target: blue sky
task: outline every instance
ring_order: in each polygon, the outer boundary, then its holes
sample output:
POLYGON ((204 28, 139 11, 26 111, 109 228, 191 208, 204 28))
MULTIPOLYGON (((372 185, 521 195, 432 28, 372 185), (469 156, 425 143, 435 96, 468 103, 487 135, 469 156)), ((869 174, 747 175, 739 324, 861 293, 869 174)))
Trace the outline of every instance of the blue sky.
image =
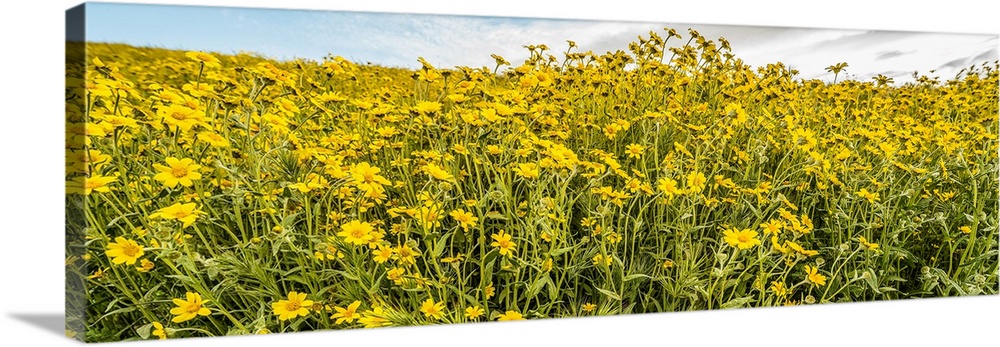
POLYGON ((516 64, 528 57, 523 45, 546 44, 556 53, 566 48, 566 40, 574 40, 582 49, 602 53, 626 48, 628 43, 652 30, 662 33, 662 27, 672 27, 684 34, 690 26, 710 38, 724 37, 731 42, 736 56, 754 67, 781 60, 801 72, 801 77, 832 79, 823 68, 842 61, 850 65, 847 72, 851 77, 866 80, 879 73, 893 77, 900 82, 908 80, 913 71, 937 70, 935 75, 947 78, 969 65, 998 59, 998 35, 985 35, 849 30, 600 21, 588 21, 411 14, 262 9, 225 7, 87 3, 87 39, 96 42, 120 42, 134 45, 230 53, 248 51, 279 59, 304 58, 319 60, 328 54, 339 55, 354 61, 418 68, 417 56, 422 56, 437 67, 470 66, 493 66, 491 54, 496 53, 516 64))

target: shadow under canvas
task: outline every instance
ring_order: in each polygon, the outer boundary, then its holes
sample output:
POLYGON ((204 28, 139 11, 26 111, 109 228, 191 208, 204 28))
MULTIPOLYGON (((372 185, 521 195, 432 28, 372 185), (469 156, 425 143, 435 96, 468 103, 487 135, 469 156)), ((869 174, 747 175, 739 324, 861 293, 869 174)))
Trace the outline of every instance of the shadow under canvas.
POLYGON ((65 334, 65 315, 61 313, 12 313, 9 317, 28 323, 46 331, 62 336, 65 334))

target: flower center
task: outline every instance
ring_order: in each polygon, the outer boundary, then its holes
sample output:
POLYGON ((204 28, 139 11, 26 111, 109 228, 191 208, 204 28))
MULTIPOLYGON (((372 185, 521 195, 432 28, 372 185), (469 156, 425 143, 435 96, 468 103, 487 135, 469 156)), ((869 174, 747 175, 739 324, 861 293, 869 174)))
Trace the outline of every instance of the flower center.
POLYGON ((140 251, 140 248, 134 245, 128 244, 123 247, 122 246, 122 251, 126 256, 133 257, 140 251))
POLYGON ((738 236, 738 238, 739 242, 744 243, 748 242, 750 239, 750 237, 748 235, 742 234, 738 236))
POLYGON ((362 238, 365 234, 364 230, 360 229, 354 229, 351 234, 354 238, 362 238))
POLYGON ((201 308, 201 304, 190 304, 187 308, 186 312, 187 311, 189 313, 197 313, 201 308))
POLYGON ((185 167, 174 167, 171 172, 173 176, 179 178, 187 176, 188 172, 187 168, 185 167))
POLYGON ((179 112, 175 112, 171 114, 171 117, 177 120, 185 120, 187 117, 188 116, 184 113, 179 112))
POLYGON ((292 301, 287 303, 286 302, 285 309, 289 311, 294 311, 298 310, 301 306, 299 302, 292 301))

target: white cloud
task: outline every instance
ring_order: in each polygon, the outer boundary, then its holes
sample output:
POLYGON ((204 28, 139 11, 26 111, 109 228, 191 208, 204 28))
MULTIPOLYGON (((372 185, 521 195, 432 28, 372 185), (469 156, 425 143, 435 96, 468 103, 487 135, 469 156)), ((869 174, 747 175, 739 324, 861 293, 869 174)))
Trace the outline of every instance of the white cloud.
MULTIPOLYGON (((836 30, 778 27, 685 24, 462 16, 419 14, 231 8, 155 7, 118 5, 95 7, 92 33, 105 33, 104 40, 181 49, 210 50, 224 52, 251 51, 279 59, 304 58, 319 60, 329 54, 340 55, 357 62, 417 68, 417 57, 423 57, 436 66, 446 68, 457 66, 493 66, 492 54, 498 54, 517 65, 529 56, 525 45, 546 44, 551 54, 562 60, 569 39, 575 41, 581 50, 602 54, 609 51, 626 50, 629 43, 654 31, 666 36, 662 29, 668 27, 686 35, 688 28, 693 28, 709 39, 724 37, 731 42, 734 54, 748 64, 757 67, 780 61, 800 72, 800 77, 829 80, 834 77, 824 69, 839 62, 847 62, 849 66, 841 78, 867 79, 876 74, 890 75, 900 82, 910 80, 913 71, 949 78, 972 64, 997 60, 997 36, 888 31, 836 30), (175 26, 174 17, 183 18, 183 25, 175 26)), ((684 44, 686 37, 670 44, 684 44)))
POLYGON ((397 66, 418 67, 417 57, 422 56, 437 67, 449 67, 461 65, 474 67, 494 65, 490 54, 499 54, 515 64, 528 58, 528 51, 522 46, 544 44, 550 48, 550 52, 560 58, 567 45, 566 40, 575 40, 581 47, 600 53, 605 51, 626 48, 628 42, 640 34, 659 28, 655 25, 640 23, 561 21, 557 20, 509 19, 482 17, 444 16, 393 14, 381 15, 353 13, 330 15, 335 20, 311 24, 312 39, 321 46, 329 47, 333 54, 338 55, 338 50, 352 56, 357 60, 368 61, 397 66))
POLYGON ((417 57, 422 56, 437 67, 470 66, 493 66, 492 54, 499 54, 516 65, 529 56, 523 45, 546 44, 557 58, 561 58, 569 40, 576 41, 581 50, 591 50, 598 54, 627 48, 628 43, 655 30, 663 36, 662 28, 671 27, 684 34, 690 26, 711 40, 723 36, 731 42, 734 54, 752 66, 760 66, 779 61, 800 71, 800 77, 830 80, 833 76, 825 71, 826 67, 843 61, 850 65, 841 76, 866 80, 879 73, 893 76, 900 83, 911 79, 910 74, 915 70, 927 75, 931 69, 944 78, 951 77, 960 69, 974 63, 973 58, 997 60, 997 37, 993 35, 968 35, 902 32, 681 24, 665 24, 630 22, 610 22, 431 15, 348 13, 329 13, 329 20, 306 23, 317 47, 362 62, 368 61, 392 66, 418 67, 417 57))

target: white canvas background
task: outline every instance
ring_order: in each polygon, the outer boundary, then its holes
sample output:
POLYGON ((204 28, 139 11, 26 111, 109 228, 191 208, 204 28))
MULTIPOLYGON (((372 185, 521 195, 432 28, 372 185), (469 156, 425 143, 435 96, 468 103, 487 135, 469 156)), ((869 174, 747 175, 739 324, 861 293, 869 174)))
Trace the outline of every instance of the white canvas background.
MULTIPOLYGON (((671 313, 510 323, 455 325, 305 333, 230 338, 135 342, 134 346, 328 346, 391 345, 550 346, 689 345, 941 345, 996 344, 1000 295, 968 298, 929 299, 800 307, 671 313)), ((63 59, 64 12, 78 1, 8 1, 0 12, 2 29, 0 76, 0 204, 0 281, 3 294, 0 298, 0 341, 7 346, 60 346, 77 344, 62 337, 63 287, 63 89, 63 59)), ((823 28, 903 30, 999 34, 996 2, 959 0, 928 3, 883 4, 872 1, 694 1, 665 3, 623 0, 601 2, 517 0, 491 1, 400 1, 374 0, 339 2, 317 1, 129 1, 136 3, 149 3, 403 12, 695 23, 797 26, 823 28)))

